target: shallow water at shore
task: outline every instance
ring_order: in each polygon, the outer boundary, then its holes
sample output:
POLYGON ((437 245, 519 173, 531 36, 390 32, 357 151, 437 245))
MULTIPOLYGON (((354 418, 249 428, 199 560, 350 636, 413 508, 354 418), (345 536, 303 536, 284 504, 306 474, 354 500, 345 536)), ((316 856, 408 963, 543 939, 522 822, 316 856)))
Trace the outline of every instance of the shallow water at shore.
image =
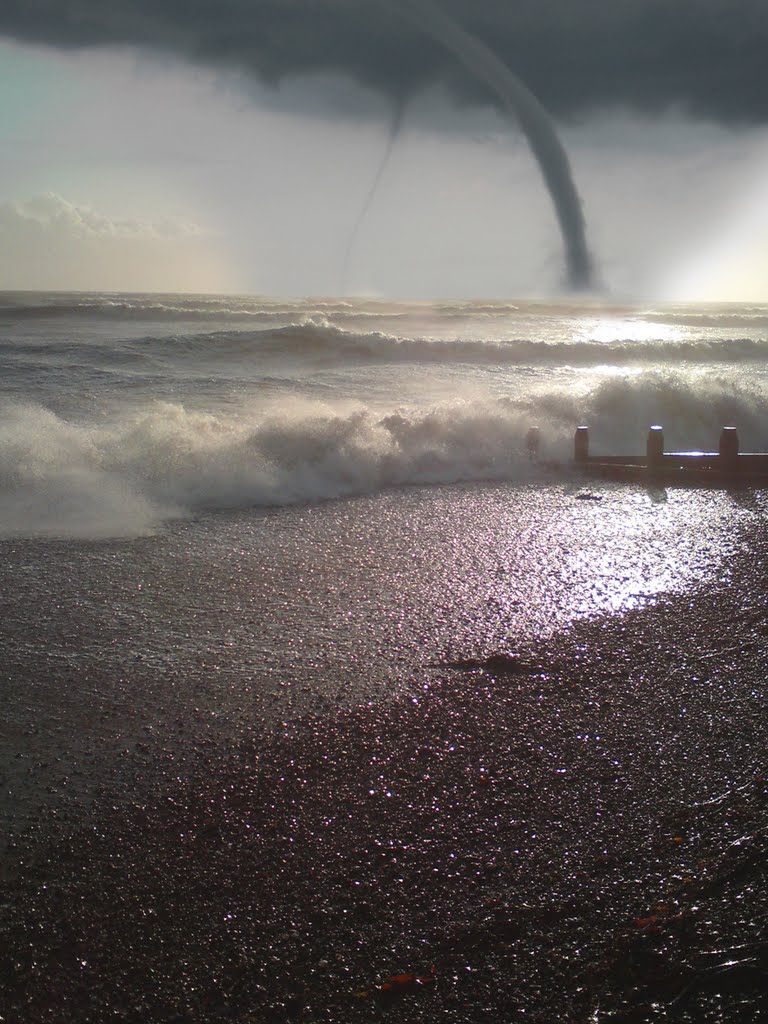
POLYGON ((227 735, 259 723, 268 729, 308 712, 321 712, 419 690, 445 661, 540 645, 578 619, 640 607, 666 594, 728 586, 732 557, 748 543, 750 525, 760 520, 764 502, 760 494, 681 490, 649 493, 639 487, 573 482, 402 489, 378 495, 270 512, 218 513, 168 526, 158 537, 121 542, 4 541, 1 577, 6 598, 2 634, 5 773, 12 782, 5 813, 21 814, 78 763, 82 780, 107 773, 115 752, 151 737, 186 743, 203 727, 227 735), (24 777, 29 764, 49 767, 24 777))

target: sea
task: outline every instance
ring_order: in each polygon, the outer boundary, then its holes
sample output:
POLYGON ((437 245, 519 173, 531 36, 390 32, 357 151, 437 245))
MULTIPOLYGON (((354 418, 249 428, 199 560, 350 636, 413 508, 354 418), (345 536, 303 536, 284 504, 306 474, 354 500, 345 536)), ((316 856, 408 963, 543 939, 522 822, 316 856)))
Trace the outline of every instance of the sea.
POLYGON ((379 299, 279 299, 254 296, 0 292, 0 725, 4 810, 15 821, 81 773, 107 778, 116 751, 217 731, 234 735, 258 722, 267 730, 328 709, 421 692, 441 663, 550 645, 581 619, 617 616, 672 594, 728 585, 731 562, 766 514, 765 492, 646 486, 586 479, 572 465, 574 430, 587 424, 593 453, 641 454, 650 425, 663 425, 667 450, 713 450, 723 425, 737 426, 742 451, 768 450, 768 306, 624 304, 592 299, 401 302, 379 299), (525 439, 532 425, 540 430, 539 458, 531 458, 525 439))

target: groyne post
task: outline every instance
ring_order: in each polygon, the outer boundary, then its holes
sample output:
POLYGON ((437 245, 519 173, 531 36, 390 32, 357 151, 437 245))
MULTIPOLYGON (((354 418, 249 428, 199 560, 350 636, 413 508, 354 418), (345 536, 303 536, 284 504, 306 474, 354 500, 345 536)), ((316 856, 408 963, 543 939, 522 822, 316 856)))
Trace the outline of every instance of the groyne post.
POLYGON ((575 432, 574 439, 574 461, 579 462, 584 462, 588 460, 589 456, 589 430, 587 426, 578 426, 575 432))
POLYGON ((735 427, 723 427, 721 431, 719 442, 719 461, 723 469, 730 470, 734 470, 737 468, 739 453, 739 441, 737 431, 735 427))
POLYGON ((526 437, 526 446, 529 459, 533 460, 537 459, 539 454, 541 437, 540 436, 540 430, 538 426, 531 426, 527 432, 526 437))
POLYGON ((663 428, 658 425, 652 425, 649 430, 647 439, 646 456, 648 466, 657 466, 661 464, 663 460, 664 450, 664 439, 663 428))
POLYGON ((706 484, 721 481, 726 485, 768 486, 768 452, 753 452, 741 453, 738 432, 735 426, 721 427, 718 451, 677 451, 665 453, 664 431, 661 425, 652 425, 648 430, 645 456, 632 454, 590 455, 589 430, 585 424, 576 428, 574 438, 574 463, 584 470, 592 469, 597 475, 623 479, 649 479, 655 481, 667 479, 677 482, 706 484))

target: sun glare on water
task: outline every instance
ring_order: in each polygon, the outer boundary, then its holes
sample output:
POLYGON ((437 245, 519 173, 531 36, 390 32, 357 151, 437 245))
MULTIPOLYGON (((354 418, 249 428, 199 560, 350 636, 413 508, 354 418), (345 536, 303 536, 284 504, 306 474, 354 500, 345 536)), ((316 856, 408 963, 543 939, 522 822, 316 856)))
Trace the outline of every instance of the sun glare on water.
POLYGON ((619 341, 636 342, 665 341, 672 342, 682 340, 682 332, 676 326, 654 322, 648 322, 636 316, 611 316, 584 320, 575 333, 575 340, 585 342, 594 342, 608 345, 619 341))

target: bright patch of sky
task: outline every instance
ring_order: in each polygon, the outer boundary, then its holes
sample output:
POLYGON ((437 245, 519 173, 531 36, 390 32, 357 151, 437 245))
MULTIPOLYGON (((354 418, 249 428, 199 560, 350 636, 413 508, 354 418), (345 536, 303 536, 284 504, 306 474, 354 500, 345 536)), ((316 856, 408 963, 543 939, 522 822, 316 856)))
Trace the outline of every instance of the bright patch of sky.
MULTIPOLYGON (((506 297, 557 290, 563 279, 561 243, 547 195, 521 134, 493 110, 455 110, 435 91, 414 100, 352 252, 347 280, 343 280, 344 252, 386 146, 389 118, 386 104, 341 81, 291 83, 276 96, 211 71, 121 51, 56 52, 0 41, 0 236, 5 254, 0 263, 0 287, 247 291, 265 294, 334 294, 347 292, 403 296, 506 297), (81 233, 90 216, 120 227, 97 242, 81 233), (327 93, 349 116, 332 116, 330 103, 309 101, 327 93), (28 204, 41 193, 55 197, 40 207, 28 204), (57 222, 40 231, 45 215, 57 222)), ((764 204, 764 181, 768 167, 768 130, 761 128, 732 129, 688 120, 677 112, 651 120, 613 110, 566 126, 562 133, 572 161, 602 282, 618 296, 669 294, 676 298, 768 300, 768 235, 751 229, 764 204)))

